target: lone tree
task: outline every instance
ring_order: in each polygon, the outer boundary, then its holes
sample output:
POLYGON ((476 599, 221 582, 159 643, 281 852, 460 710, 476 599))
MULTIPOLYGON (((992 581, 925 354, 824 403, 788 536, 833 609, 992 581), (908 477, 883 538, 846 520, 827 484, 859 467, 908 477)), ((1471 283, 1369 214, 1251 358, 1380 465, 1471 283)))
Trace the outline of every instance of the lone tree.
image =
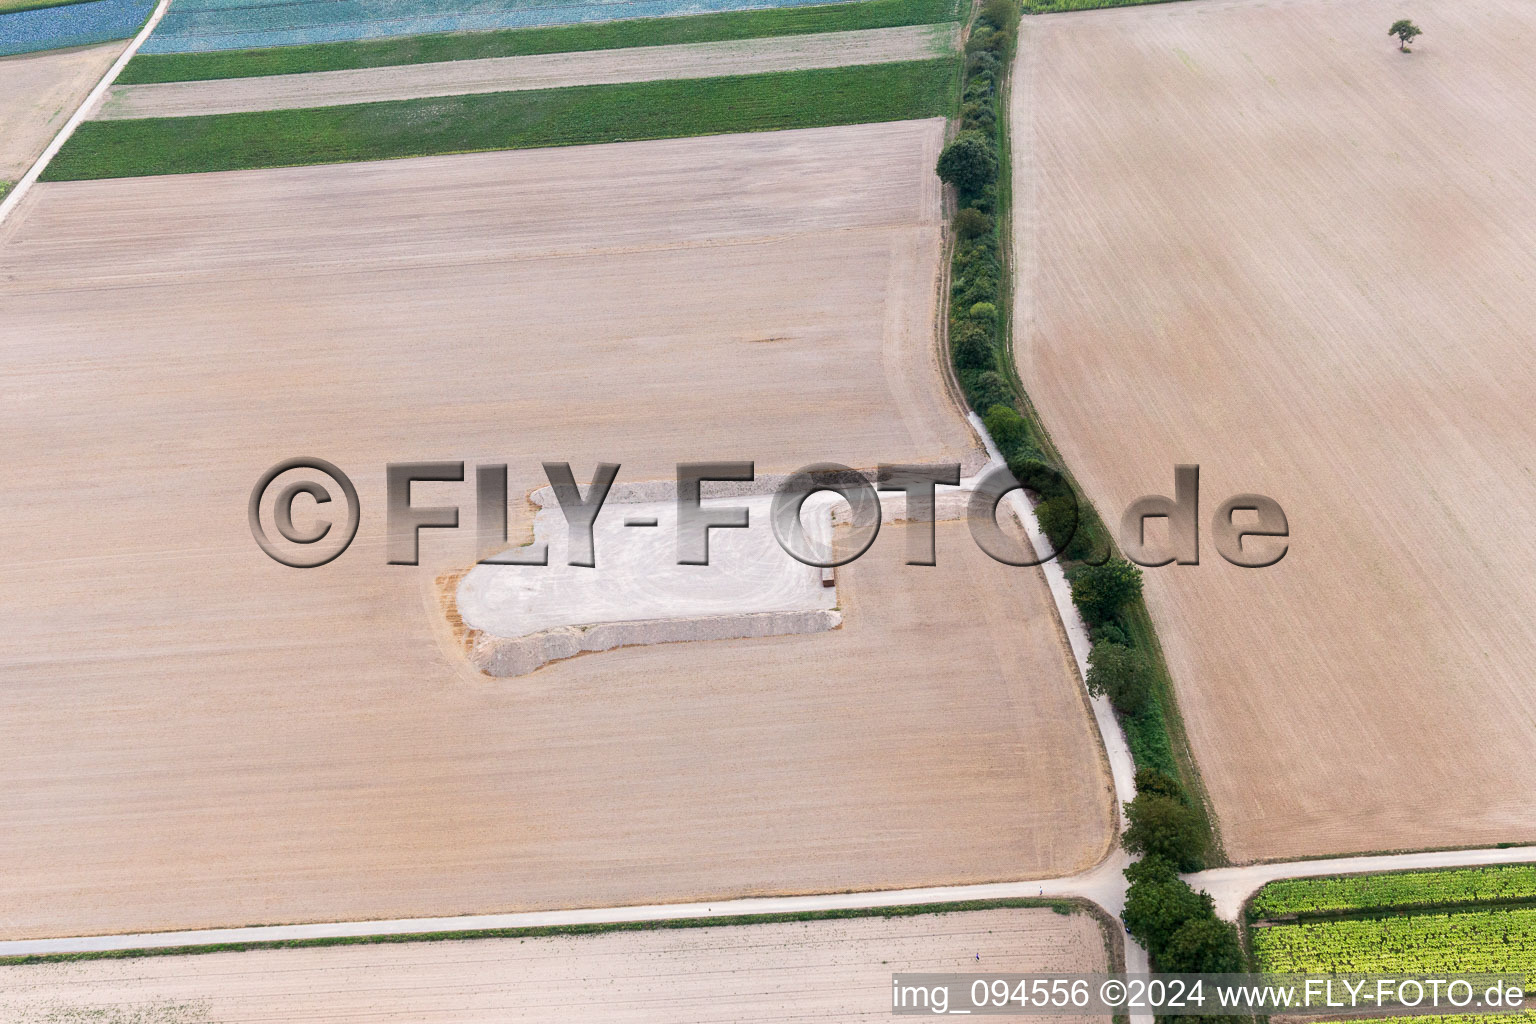
POLYGON ((963 195, 972 196, 981 192, 994 178, 997 170, 996 159, 984 139, 977 132, 961 132, 954 141, 945 146, 940 155, 937 166, 937 173, 943 181, 956 187, 963 195))
POLYGON ((1389 31, 1389 36, 1396 36, 1400 42, 1400 48, 1402 52, 1409 52, 1408 44, 1421 34, 1421 30, 1410 20, 1402 19, 1393 23, 1389 31))

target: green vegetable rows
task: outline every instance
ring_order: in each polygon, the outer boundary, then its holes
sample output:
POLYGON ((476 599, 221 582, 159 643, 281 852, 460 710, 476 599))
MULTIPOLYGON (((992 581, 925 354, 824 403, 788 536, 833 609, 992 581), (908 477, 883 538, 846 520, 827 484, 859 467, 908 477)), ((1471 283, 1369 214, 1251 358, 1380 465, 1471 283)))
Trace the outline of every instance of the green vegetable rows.
POLYGON ((1375 919, 1335 919, 1257 928, 1252 931, 1252 951, 1260 971, 1282 973, 1432 973, 1445 971, 1525 974, 1529 980, 1536 976, 1536 907, 1510 908, 1392 916, 1375 919))
POLYGON ((1266 885, 1252 901, 1249 916, 1255 920, 1289 915, 1357 911, 1385 908, 1444 906, 1536 899, 1536 864, 1513 865, 1275 881, 1266 885))

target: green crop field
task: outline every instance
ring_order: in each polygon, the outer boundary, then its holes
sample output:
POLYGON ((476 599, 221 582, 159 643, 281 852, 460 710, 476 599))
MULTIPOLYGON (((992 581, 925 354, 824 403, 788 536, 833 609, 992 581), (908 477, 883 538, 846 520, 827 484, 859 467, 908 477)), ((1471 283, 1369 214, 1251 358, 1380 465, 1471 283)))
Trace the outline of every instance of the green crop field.
POLYGON ((1497 909, 1387 916, 1373 919, 1338 919, 1253 928, 1251 935, 1252 952, 1259 971, 1282 973, 1394 973, 1421 974, 1447 971, 1477 973, 1518 973, 1536 979, 1536 908, 1516 907, 1497 909))
POLYGON ((947 115, 956 107, 958 56, 926 61, 703 79, 661 81, 423 99, 319 108, 191 117, 89 122, 82 125, 45 172, 48 181, 92 179, 375 160, 439 154, 600 143, 901 120, 947 115))
POLYGON ((1290 879, 1268 883, 1251 901, 1249 917, 1261 919, 1300 914, 1324 914, 1392 908, 1465 905, 1479 903, 1536 900, 1536 864, 1527 864, 1304 879, 1290 879))
POLYGON ((728 40, 939 23, 960 20, 960 0, 865 0, 859 2, 523 29, 447 34, 207 53, 137 55, 118 78, 121 84, 146 84, 366 68, 470 59, 728 40))

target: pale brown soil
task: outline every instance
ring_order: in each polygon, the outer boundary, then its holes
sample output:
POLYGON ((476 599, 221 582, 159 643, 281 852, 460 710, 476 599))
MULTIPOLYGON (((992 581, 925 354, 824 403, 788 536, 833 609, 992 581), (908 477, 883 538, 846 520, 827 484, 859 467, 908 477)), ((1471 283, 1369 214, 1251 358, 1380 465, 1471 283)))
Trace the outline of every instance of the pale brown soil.
MULTIPOLYGON (((888 1019, 891 1013, 891 975, 896 972, 1098 972, 1108 970, 1104 931, 1087 912, 1064 916, 1047 909, 1010 909, 891 918, 872 918, 530 938, 239 952, 194 956, 0 968, 0 1008, 9 1024, 31 1024, 76 1019, 109 1024, 172 1024, 318 1021, 498 1024, 505 1022, 695 1022, 888 1019)), ((1089 1018, 1041 1016, 1029 1020, 1057 1024, 1089 1018)))
POLYGON ((0 934, 8 938, 252 923, 449 914, 1062 875, 1093 862, 1108 845, 1107 781, 1040 575, 990 564, 963 538, 941 538, 938 570, 902 567, 897 530, 843 575, 846 625, 838 633, 631 649, 576 658, 511 682, 471 673, 442 613, 436 577, 474 559, 474 483, 416 485, 417 504, 459 503, 463 530, 424 532, 420 568, 384 565, 384 463, 436 458, 510 462, 514 495, 543 483, 539 460, 571 460, 583 482, 600 459, 623 463, 620 482, 671 478, 676 461, 753 457, 764 474, 832 458, 854 465, 969 458, 974 441, 943 397, 931 330, 939 253, 939 194, 931 170, 944 125, 930 122, 303 169, 41 186, 4 228, 0 316, 8 328, 0 582, 0 864, 0 934), (362 498, 362 528, 350 551, 320 570, 285 569, 260 553, 246 528, 246 496, 267 466, 295 454, 326 457, 352 474, 362 498))
POLYGON ((942 24, 756 39, 440 62, 362 69, 192 82, 113 86, 98 115, 103 119, 179 116, 313 107, 437 96, 797 70, 919 60, 952 52, 958 44, 958 25, 942 24))
POLYGON ((1386 849, 1470 845, 1536 838, 1536 719, 1531 698, 1536 659, 1536 495, 1530 457, 1536 429, 1536 135, 1517 129, 1536 103, 1536 8, 1516 0, 1427 0, 1410 10, 1378 0, 1271 0, 1181 4, 1027 20, 1015 114, 1020 224, 1019 368, 1048 425, 1093 498, 1113 521, 1141 493, 1171 493, 1175 462, 1202 464, 1202 565, 1148 570, 1149 601, 1229 852, 1236 860, 1386 849), (1210 540, 1209 518, 1229 494, 1267 493, 1289 513, 1291 553, 1275 568, 1248 571, 1223 563, 1210 540), (1385 28, 1408 13, 1426 32, 1410 54, 1399 53, 1385 28))
POLYGON ((119 41, 99 45, 0 58, 0 181, 17 181, 29 168, 122 51, 126 43, 119 41))

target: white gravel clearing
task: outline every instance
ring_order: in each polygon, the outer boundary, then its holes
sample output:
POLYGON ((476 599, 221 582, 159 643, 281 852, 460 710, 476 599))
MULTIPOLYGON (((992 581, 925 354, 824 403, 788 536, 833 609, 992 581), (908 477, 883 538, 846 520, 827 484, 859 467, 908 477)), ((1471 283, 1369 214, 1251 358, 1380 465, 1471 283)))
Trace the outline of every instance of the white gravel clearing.
POLYGON ((958 24, 940 24, 768 38, 440 62, 361 69, 188 82, 114 86, 96 117, 102 120, 201 115, 317 107, 431 97, 669 79, 696 78, 919 60, 952 52, 958 47, 958 24))
POLYGON ((798 562, 780 548, 769 524, 770 495, 704 501, 706 506, 743 506, 749 508, 749 528, 710 530, 708 566, 677 565, 676 502, 606 503, 594 524, 595 567, 569 566, 567 523, 559 507, 542 508, 534 518, 535 543, 548 543, 548 566, 479 565, 466 575, 458 590, 458 606, 465 625, 501 637, 514 638, 559 626, 761 612, 830 610, 836 605, 835 589, 822 586, 821 570, 798 562), (656 527, 626 527, 631 519, 656 519, 656 527))

